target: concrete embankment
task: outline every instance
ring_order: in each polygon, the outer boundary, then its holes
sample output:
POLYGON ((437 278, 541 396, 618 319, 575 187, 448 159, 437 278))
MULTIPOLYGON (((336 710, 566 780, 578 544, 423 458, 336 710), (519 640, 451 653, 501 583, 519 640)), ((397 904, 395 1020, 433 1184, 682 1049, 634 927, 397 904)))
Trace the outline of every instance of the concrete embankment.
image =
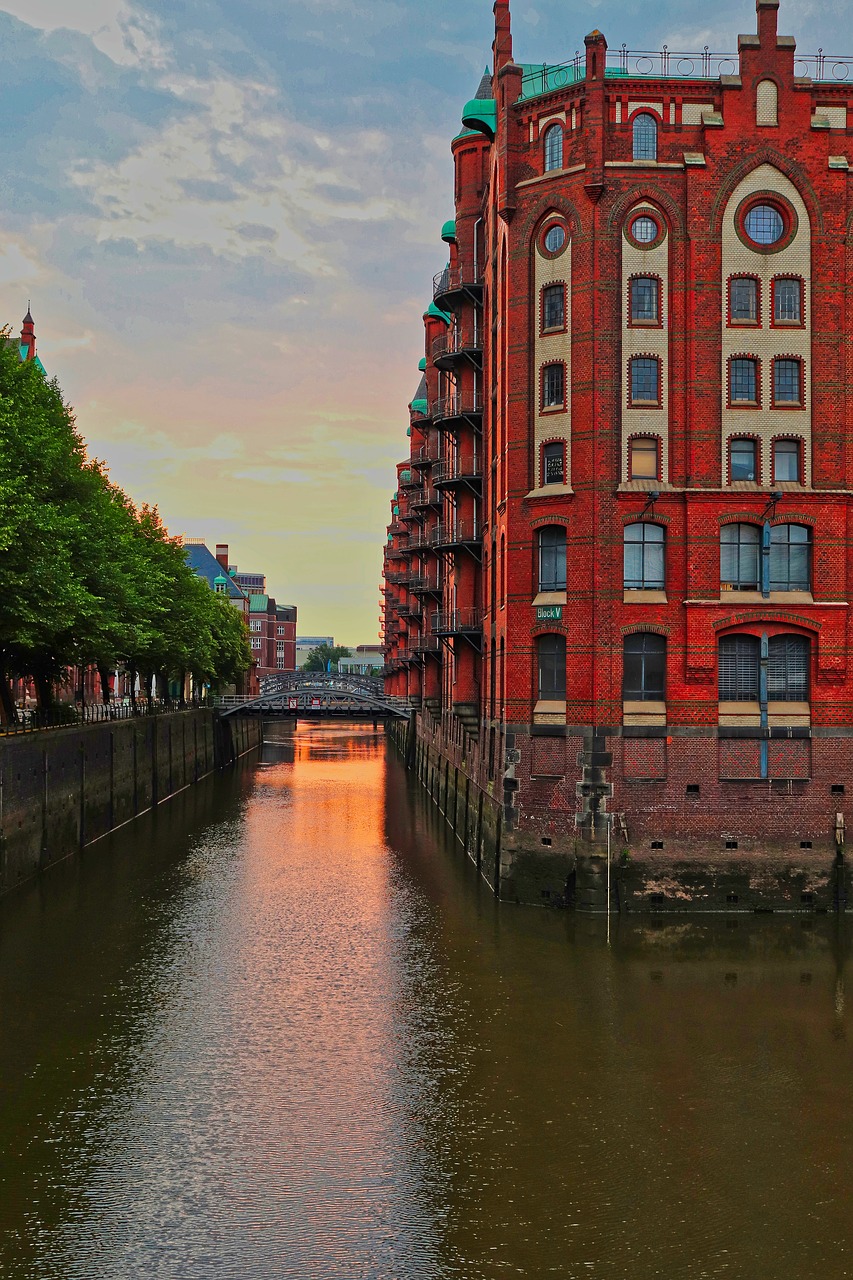
POLYGON ((219 718, 212 710, 198 710, 0 738, 0 894, 7 891, 37 872, 97 840, 211 773, 261 745, 263 727, 259 718, 219 718))

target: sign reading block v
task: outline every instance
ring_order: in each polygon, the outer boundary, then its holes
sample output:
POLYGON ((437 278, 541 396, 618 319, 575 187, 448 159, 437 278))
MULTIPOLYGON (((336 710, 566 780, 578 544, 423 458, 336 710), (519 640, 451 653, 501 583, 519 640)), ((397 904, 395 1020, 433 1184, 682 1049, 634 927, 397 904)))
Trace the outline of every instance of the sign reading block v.
POLYGON ((563 605, 545 605, 536 607, 536 621, 558 621, 562 619, 563 605))

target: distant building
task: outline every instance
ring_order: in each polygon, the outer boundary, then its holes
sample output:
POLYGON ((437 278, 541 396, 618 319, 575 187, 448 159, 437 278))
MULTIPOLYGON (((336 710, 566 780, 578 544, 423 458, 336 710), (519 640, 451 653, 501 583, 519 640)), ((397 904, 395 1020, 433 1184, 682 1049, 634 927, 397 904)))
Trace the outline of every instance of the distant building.
POLYGON ((384 650, 382 645, 359 645, 351 652, 351 656, 339 659, 338 664, 338 672, 343 673, 362 674, 367 675, 372 674, 374 670, 381 671, 384 663, 384 650))
POLYGON ((296 669, 304 667, 312 650, 322 645, 334 646, 334 636, 297 636, 296 641, 296 669))
POLYGON ((266 581, 266 575, 261 573, 250 573, 238 571, 236 566, 232 566, 230 571, 234 580, 247 595, 263 595, 267 594, 266 581))
POLYGON ((187 562, 197 576, 204 578, 212 590, 220 594, 225 594, 234 605, 248 620, 249 602, 246 594, 228 573, 228 547, 218 544, 215 556, 207 546, 204 539, 184 538, 183 542, 187 562))

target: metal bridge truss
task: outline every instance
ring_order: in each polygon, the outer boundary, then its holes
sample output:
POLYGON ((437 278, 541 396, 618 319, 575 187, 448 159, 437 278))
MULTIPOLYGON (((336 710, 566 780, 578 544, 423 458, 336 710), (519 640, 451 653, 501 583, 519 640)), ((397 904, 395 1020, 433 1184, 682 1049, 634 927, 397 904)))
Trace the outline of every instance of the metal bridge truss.
POLYGON ((408 718, 411 709, 407 699, 386 696, 382 682, 374 677, 297 671, 269 677, 262 681, 262 693, 255 698, 221 697, 215 701, 222 715, 249 714, 290 715, 298 717, 393 717, 408 718))

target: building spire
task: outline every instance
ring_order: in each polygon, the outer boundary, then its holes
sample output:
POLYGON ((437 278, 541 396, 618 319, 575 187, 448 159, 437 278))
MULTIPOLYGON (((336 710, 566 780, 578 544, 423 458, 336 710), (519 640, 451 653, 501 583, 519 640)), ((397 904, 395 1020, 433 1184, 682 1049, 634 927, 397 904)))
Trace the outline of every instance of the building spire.
POLYGON ((35 359, 36 353, 36 339, 34 329, 34 322, 31 312, 31 304, 28 299, 28 309, 23 321, 20 342, 23 359, 28 361, 35 359))
POLYGON ((495 0, 494 5, 495 29, 495 37, 493 45, 494 59, 494 69, 496 76, 505 65, 511 62, 513 57, 511 27, 510 0, 495 0))

